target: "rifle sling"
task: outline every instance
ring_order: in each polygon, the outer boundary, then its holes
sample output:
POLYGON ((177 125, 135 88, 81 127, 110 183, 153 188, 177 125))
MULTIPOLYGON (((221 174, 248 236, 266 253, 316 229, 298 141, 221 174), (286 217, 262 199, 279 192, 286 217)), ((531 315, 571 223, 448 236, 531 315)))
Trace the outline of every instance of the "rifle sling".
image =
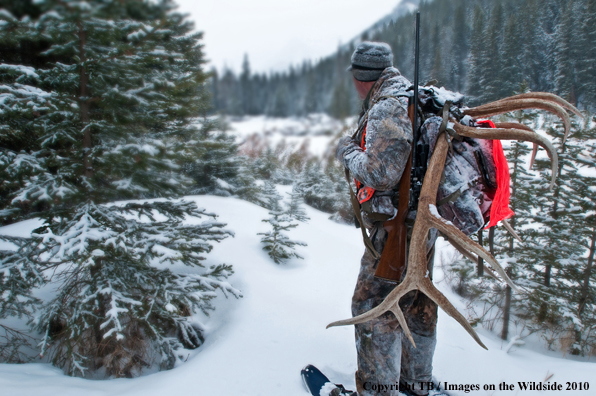
POLYGON ((364 243, 366 248, 376 261, 380 256, 376 250, 366 231, 361 214, 360 205, 356 196, 352 188, 350 180, 350 175, 349 170, 345 167, 345 174, 346 180, 348 184, 350 192, 350 198, 353 210, 356 218, 360 226, 363 238, 364 243))

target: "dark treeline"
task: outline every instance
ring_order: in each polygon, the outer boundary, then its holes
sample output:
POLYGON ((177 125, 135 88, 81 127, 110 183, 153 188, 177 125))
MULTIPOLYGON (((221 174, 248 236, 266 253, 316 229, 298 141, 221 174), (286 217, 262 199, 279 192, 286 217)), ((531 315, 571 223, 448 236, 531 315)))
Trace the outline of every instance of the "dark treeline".
MULTIPOLYGON (((470 105, 508 96, 519 90, 522 84, 531 90, 554 92, 583 108, 593 108, 596 100, 596 0, 436 0, 421 2, 421 81, 466 93, 470 105)), ((251 73, 248 56, 244 61, 241 74, 237 76, 230 69, 213 75, 212 86, 214 106, 217 111, 232 115, 266 114, 272 116, 300 115, 315 112, 326 112, 339 118, 358 112, 359 104, 346 70, 354 47, 354 42, 339 48, 337 53, 314 64, 308 62, 284 72, 267 74, 251 73)), ((400 17, 381 28, 363 33, 359 40, 387 41, 394 51, 394 65, 408 78, 413 78, 414 19, 411 14, 400 17)))

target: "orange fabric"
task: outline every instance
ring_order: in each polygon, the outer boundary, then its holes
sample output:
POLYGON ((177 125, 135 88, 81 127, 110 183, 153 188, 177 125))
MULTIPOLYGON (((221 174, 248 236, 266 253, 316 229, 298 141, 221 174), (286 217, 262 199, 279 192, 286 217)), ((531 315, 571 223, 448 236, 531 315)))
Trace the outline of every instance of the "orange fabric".
MULTIPOLYGON (((490 220, 487 229, 496 225, 500 221, 512 217, 515 213, 509 208, 510 194, 510 177, 508 165, 500 140, 493 140, 493 158, 496 166, 497 188, 491 207, 490 214, 490 220)), ((495 124, 489 120, 484 120, 475 122, 482 127, 496 128, 495 124)))
MULTIPOLYGON (((360 204, 361 204, 371 199, 375 191, 372 187, 364 186, 358 180, 354 179, 358 191, 357 193, 357 197, 360 204)), ((361 147, 364 152, 366 149, 365 144, 366 130, 366 125, 363 131, 360 148, 361 147)))

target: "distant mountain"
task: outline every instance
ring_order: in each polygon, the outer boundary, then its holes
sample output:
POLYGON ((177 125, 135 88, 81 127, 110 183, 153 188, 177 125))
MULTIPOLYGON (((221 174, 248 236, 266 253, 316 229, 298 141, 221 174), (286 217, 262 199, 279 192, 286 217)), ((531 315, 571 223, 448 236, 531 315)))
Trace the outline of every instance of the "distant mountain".
POLYGON ((402 0, 389 14, 382 18, 367 29, 358 37, 350 42, 355 44, 360 42, 362 35, 372 36, 377 33, 383 29, 389 24, 396 21, 400 18, 406 15, 415 11, 418 7, 420 0, 402 0))

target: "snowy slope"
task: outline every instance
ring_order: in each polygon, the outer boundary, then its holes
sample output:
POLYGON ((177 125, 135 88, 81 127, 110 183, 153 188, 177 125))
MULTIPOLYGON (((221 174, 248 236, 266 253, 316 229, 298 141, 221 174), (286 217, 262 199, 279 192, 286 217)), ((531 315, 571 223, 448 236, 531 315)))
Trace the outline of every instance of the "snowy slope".
POLYGON ((229 132, 235 136, 240 145, 254 134, 260 135, 273 149, 282 142, 293 146, 295 152, 307 139, 309 154, 320 157, 328 152, 331 142, 341 133, 347 131, 351 133, 355 127, 357 117, 350 117, 345 120, 341 121, 322 113, 315 113, 301 117, 279 118, 263 116, 247 116, 227 119, 229 126, 229 132))
MULTIPOLYGON (((291 238, 306 242, 308 246, 297 249, 305 260, 294 260, 283 266, 275 265, 260 248, 258 232, 265 231, 269 225, 260 221, 268 217, 266 209, 236 199, 207 196, 191 197, 198 205, 216 213, 237 235, 215 246, 208 259, 211 264, 223 262, 233 264, 236 273, 229 281, 245 295, 241 300, 218 298, 216 311, 208 318, 199 318, 206 326, 208 331, 206 344, 190 355, 187 362, 176 369, 133 379, 94 381, 64 376, 60 370, 46 364, 0 365, 0 395, 62 396, 97 395, 147 396, 182 395, 267 396, 306 395, 298 373, 307 362, 317 365, 334 381, 343 383, 349 388, 354 386, 355 352, 352 327, 324 329, 329 322, 350 316, 350 301, 363 249, 359 229, 329 221, 328 215, 307 207, 307 214, 312 220, 291 231, 291 238)), ((456 322, 441 312, 439 316, 438 343, 434 364, 436 377, 442 382, 465 384, 498 384, 503 381, 516 384, 516 391, 499 391, 453 392, 454 395, 534 395, 542 392, 517 391, 517 381, 541 381, 550 374, 555 374, 550 380, 564 385, 566 381, 589 382, 590 391, 553 392, 557 394, 596 395, 596 362, 577 362, 517 347, 507 354, 501 340, 496 336, 480 329, 480 336, 490 351, 481 349, 456 322)), ((445 282, 439 282, 439 287, 462 312, 464 305, 447 287, 445 282)), ((30 223, 0 228, 0 232, 14 234, 34 225, 30 223)), ((445 245, 440 241, 440 251, 446 251, 445 245)))

